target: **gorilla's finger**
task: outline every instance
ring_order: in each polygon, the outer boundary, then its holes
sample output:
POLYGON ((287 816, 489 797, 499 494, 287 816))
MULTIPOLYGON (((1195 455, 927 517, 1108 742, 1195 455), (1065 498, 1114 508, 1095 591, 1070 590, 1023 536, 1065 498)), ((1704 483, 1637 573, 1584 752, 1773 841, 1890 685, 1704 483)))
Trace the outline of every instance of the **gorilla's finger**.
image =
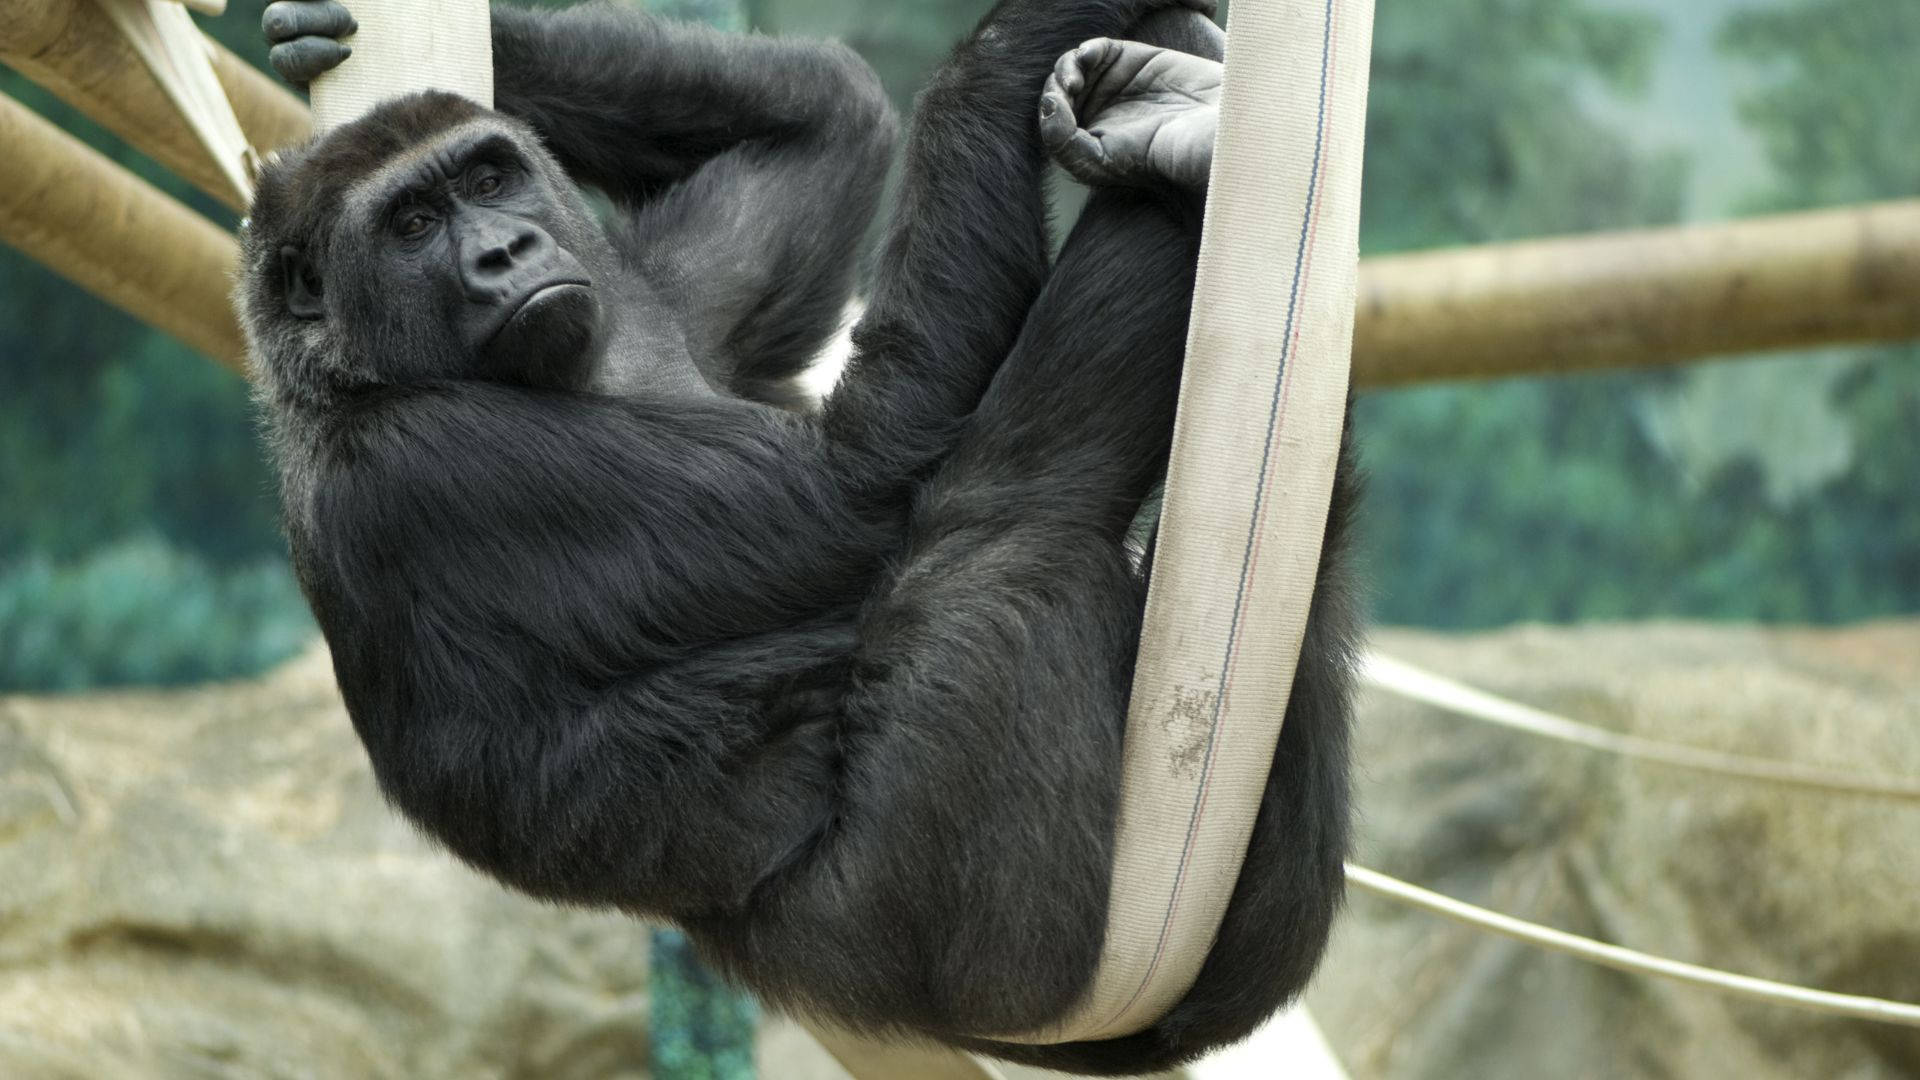
POLYGON ((1059 72, 1058 77, 1061 88, 1069 101, 1076 101, 1085 87, 1086 79, 1082 68, 1075 54, 1068 54, 1065 68, 1059 72))
POLYGON ((1079 127, 1071 101, 1056 81, 1050 77, 1042 96, 1039 108, 1039 129, 1043 144, 1049 153, 1055 153, 1068 142, 1079 127))
POLYGON ((1134 82, 1150 67, 1162 62, 1164 57, 1175 55, 1172 51, 1135 42, 1108 42, 1110 48, 1104 53, 1100 76, 1103 81, 1112 81, 1124 85, 1134 82))
POLYGON ((1076 106, 1079 92, 1084 86, 1084 77, 1080 68, 1079 48, 1062 54, 1056 62, 1043 91, 1043 102, 1048 94, 1054 95, 1071 112, 1076 106))
POLYGON ((1081 43, 1074 51, 1081 73, 1089 83, 1099 81, 1105 72, 1131 43, 1121 40, 1105 37, 1090 39, 1081 43))
POLYGON ((1073 52, 1083 85, 1075 89, 1076 104, 1084 119, 1090 121, 1126 91, 1145 61, 1141 53, 1149 56, 1156 51, 1136 43, 1105 38, 1088 40, 1073 52))
POLYGON ((332 69, 352 54, 352 48, 330 38, 315 36, 306 36, 273 47, 269 53, 270 64, 286 81, 293 83, 308 83, 316 76, 332 69))
POLYGON ((262 31, 270 43, 279 44, 310 35, 332 38, 346 37, 357 31, 357 22, 346 8, 336 0, 276 0, 265 8, 262 18, 262 31))
POLYGON ((1090 186, 1113 185, 1121 180, 1107 159, 1104 147, 1095 137, 1083 129, 1074 128, 1061 144, 1050 147, 1054 160, 1077 181, 1090 186))

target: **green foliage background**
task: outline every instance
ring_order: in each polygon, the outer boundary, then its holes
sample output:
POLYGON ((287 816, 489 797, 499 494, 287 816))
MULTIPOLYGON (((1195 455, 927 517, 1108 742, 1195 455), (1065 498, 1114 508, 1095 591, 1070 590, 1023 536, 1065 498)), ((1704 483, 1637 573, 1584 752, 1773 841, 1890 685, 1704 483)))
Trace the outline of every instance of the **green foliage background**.
MULTIPOLYGON (((1365 396, 1355 417, 1373 479, 1366 516, 1381 619, 1443 627, 1480 627, 1515 621, 1698 616, 1835 622, 1920 608, 1920 370, 1911 346, 1714 364, 1687 370, 1433 386, 1365 396)), ((1715 170, 1719 162, 1645 150, 1591 106, 1593 82, 1630 92, 1646 81, 1660 24, 1630 6, 1558 0, 1453 0, 1423 5, 1381 5, 1362 244, 1373 252, 1679 219, 1687 170, 1715 170)), ((1740 113, 1772 165, 1740 205, 1697 208, 1708 215, 1910 196, 1920 187, 1920 113, 1913 109, 1920 8, 1901 0, 1788 0, 1782 3, 1726 3, 1719 47, 1765 76, 1740 113)))
MULTIPOLYGON (((1372 483, 1365 519, 1378 616, 1391 622, 1470 628, 1526 619, 1640 618, 1667 615, 1833 621, 1920 609, 1920 362, 1904 347, 1713 364, 1677 371, 1436 386, 1364 396, 1356 418, 1372 483)), ((1649 0, 1429 0, 1379 5, 1362 245, 1376 252, 1915 194, 1920 169, 1920 7, 1907 0, 1701 0, 1686 17, 1715 19, 1718 55, 1748 73, 1739 119, 1762 167, 1723 177, 1737 162, 1645 136, 1669 117, 1634 96, 1665 77, 1677 16, 1649 0), (1704 171, 1741 197, 1704 206, 1690 193, 1704 171)), ((112 683, 174 683, 248 673, 287 655, 312 631, 289 575, 243 384, 10 251, 0 248, 0 689, 72 689, 112 683)), ((927 69, 986 6, 978 0, 755 0, 744 7, 750 24, 769 31, 842 36, 873 61, 903 109, 927 69)), ((1 88, 220 221, 232 218, 17 76, 0 68, 1 88)), ((260 0, 234 0, 227 16, 203 25, 257 63, 260 0)), ((688 17, 735 18, 726 0, 677 0, 688 17)))

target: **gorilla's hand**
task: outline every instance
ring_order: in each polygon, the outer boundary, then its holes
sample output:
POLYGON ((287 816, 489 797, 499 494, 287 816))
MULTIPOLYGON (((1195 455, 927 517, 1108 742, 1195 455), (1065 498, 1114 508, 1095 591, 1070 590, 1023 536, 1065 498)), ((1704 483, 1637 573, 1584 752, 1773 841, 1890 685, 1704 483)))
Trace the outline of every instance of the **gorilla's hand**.
POLYGON ((1061 56, 1044 87, 1040 105, 1040 133, 1050 153, 1074 178, 1092 186, 1147 186, 1169 181, 1195 191, 1205 189, 1211 167, 1223 67, 1219 62, 1177 51, 1128 41, 1101 38, 1090 41, 1061 56))
POLYGON ((357 29, 357 23, 347 9, 337 0, 276 0, 265 8, 262 19, 262 29, 270 45, 269 60, 274 69, 288 82, 303 85, 336 66, 351 55, 352 49, 337 39, 352 35, 357 29))

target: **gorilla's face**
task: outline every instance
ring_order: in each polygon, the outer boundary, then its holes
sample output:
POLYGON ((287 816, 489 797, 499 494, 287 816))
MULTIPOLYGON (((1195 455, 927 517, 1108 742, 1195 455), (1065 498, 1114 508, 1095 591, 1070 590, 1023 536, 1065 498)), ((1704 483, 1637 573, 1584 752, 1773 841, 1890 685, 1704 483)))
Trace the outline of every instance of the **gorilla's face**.
MULTIPOLYGON (((299 321, 326 337, 337 363, 376 383, 401 383, 429 379, 476 378, 552 387, 582 388, 591 376, 608 333, 595 280, 610 270, 606 241, 565 175, 533 138, 511 124, 483 114, 448 126, 400 152, 384 155, 339 189, 333 220, 320 223, 309 243, 283 243, 277 253, 282 318, 299 321)), ((324 143, 316 158, 331 157, 324 143)))
POLYGON ((595 339, 599 312, 586 268, 553 234, 555 199, 505 136, 492 132, 439 147, 374 194, 367 230, 382 291, 416 291, 430 298, 434 322, 488 373, 509 379, 519 372, 534 378, 571 367, 595 339))

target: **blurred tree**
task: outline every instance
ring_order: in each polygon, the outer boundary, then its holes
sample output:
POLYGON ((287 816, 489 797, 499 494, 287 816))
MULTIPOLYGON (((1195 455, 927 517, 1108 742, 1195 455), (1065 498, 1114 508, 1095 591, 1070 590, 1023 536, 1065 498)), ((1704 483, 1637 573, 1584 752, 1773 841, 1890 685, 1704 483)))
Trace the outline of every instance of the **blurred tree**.
POLYGON ((1920 189, 1920 96, 1920 5, 1903 0, 1795 0, 1734 14, 1721 36, 1726 50, 1775 76, 1746 100, 1742 115, 1760 134, 1782 183, 1754 201, 1757 209, 1802 205, 1825 205, 1915 195, 1920 189))
MULTIPOLYGON (((1825 622, 1920 608, 1920 502, 1911 461, 1920 460, 1920 370, 1899 350, 1818 355, 1721 362, 1687 370, 1440 386, 1365 396, 1356 419, 1373 482, 1366 514, 1380 617, 1390 621, 1453 627, 1489 626, 1524 619, 1643 618, 1660 614, 1825 622)), ((1376 53, 1363 242, 1373 250, 1669 220, 1677 212, 1681 165, 1670 157, 1643 155, 1581 110, 1589 83, 1631 91, 1644 68, 1650 24, 1570 1, 1450 0, 1382 13, 1376 53)), ((1902 0, 1804 0, 1740 13, 1728 26, 1727 44, 1773 77, 1746 108, 1786 182, 1752 203, 1754 209, 1912 194, 1920 121, 1908 106, 1920 9, 1902 0)))
POLYGON ((1625 138, 1586 112, 1581 91, 1591 83, 1620 94, 1643 88, 1660 25, 1643 15, 1595 10, 1587 0, 1440 0, 1417 5, 1382 5, 1376 25, 1363 199, 1363 248, 1372 251, 1392 251, 1671 220, 1677 211, 1683 168, 1679 158, 1636 155, 1625 138))
MULTIPOLYGON (((311 634, 310 622, 286 566, 275 520, 272 481, 256 440, 245 384, 180 344, 119 313, 10 249, 0 247, 0 507, 0 689, 71 689, 116 682, 178 683, 249 672, 285 657, 311 634)), ((0 92, 13 96, 156 185, 225 225, 234 216, 12 71, 0 68, 0 92)), ((201 25, 256 64, 265 61, 257 25, 265 0, 235 0, 227 16, 201 25)))
POLYGON ((876 69, 896 106, 905 114, 913 96, 935 64, 949 52, 957 40, 992 6, 992 0, 890 0, 883 4, 861 3, 850 0, 747 0, 745 5, 751 25, 764 32, 840 39, 858 51, 876 69))
MULTIPOLYGON (((1639 489, 1660 466, 1631 421, 1635 388, 1648 376, 1628 375, 1447 385, 1365 395, 1354 420, 1371 480, 1363 530, 1381 619, 1446 627, 1630 613, 1638 583, 1619 569, 1656 558, 1647 546, 1663 535, 1620 520, 1644 498, 1639 489)), ((1382 251, 1668 221, 1678 214, 1685 171, 1677 157, 1645 155, 1584 108, 1582 89, 1595 85, 1626 94, 1642 85, 1659 26, 1642 15, 1601 11, 1582 0, 1446 0, 1381 10, 1376 29, 1362 223, 1363 250, 1382 251)))
MULTIPOLYGON (((1367 395, 1357 419, 1373 482, 1367 528, 1382 618, 1429 625, 1482 626, 1519 619, 1676 614, 1835 619, 1920 607, 1920 514, 1908 492, 1920 431, 1914 363, 1908 350, 1879 350, 1877 360, 1785 360, 1774 373, 1730 363, 1696 371, 1465 384, 1367 395), (1809 457, 1742 412, 1773 410, 1798 393, 1820 453, 1809 457)), ((77 687, 103 681, 181 681, 240 673, 286 654, 306 618, 285 571, 270 489, 242 383, 7 250, 0 249, 0 525, 0 644, 55 639, 55 648, 0 652, 0 688, 77 687), (140 602, 93 607, 103 579, 140 602), (206 603, 225 588, 256 600, 206 603), (189 629, 173 611, 202 613, 189 629)), ((1679 156, 1640 150, 1597 103, 1640 87, 1660 37, 1656 20, 1611 9, 1622 0, 1434 0, 1379 9, 1362 244, 1379 251, 1673 220, 1685 171, 1679 156)), ((1909 194, 1920 171, 1919 77, 1920 7, 1903 0, 1789 0, 1743 13, 1729 24, 1725 45, 1769 77, 1744 114, 1765 139, 1783 182, 1752 205, 1800 205, 1909 194)), ((780 32, 842 37, 864 52, 903 109, 927 72, 989 5, 988 0, 907 0, 881 5, 822 0, 659 0, 678 14, 780 32)), ((9 71, 0 71, 0 87, 221 222, 230 216, 9 71)), ((202 25, 255 64, 265 59, 256 26, 264 0, 234 0, 227 16, 202 25)))
MULTIPOLYGON (((1794 0, 1737 14, 1726 25, 1722 43, 1728 51, 1775 76, 1748 99, 1742 114, 1764 141, 1780 183, 1752 200, 1756 209, 1920 196, 1920 74, 1920 6, 1905 0, 1794 0)), ((1838 618, 1920 610, 1920 347, 1908 345, 1854 351, 1855 363, 1841 365, 1823 393, 1851 426, 1852 468, 1795 513, 1790 547, 1819 602, 1819 617, 1838 618)))

